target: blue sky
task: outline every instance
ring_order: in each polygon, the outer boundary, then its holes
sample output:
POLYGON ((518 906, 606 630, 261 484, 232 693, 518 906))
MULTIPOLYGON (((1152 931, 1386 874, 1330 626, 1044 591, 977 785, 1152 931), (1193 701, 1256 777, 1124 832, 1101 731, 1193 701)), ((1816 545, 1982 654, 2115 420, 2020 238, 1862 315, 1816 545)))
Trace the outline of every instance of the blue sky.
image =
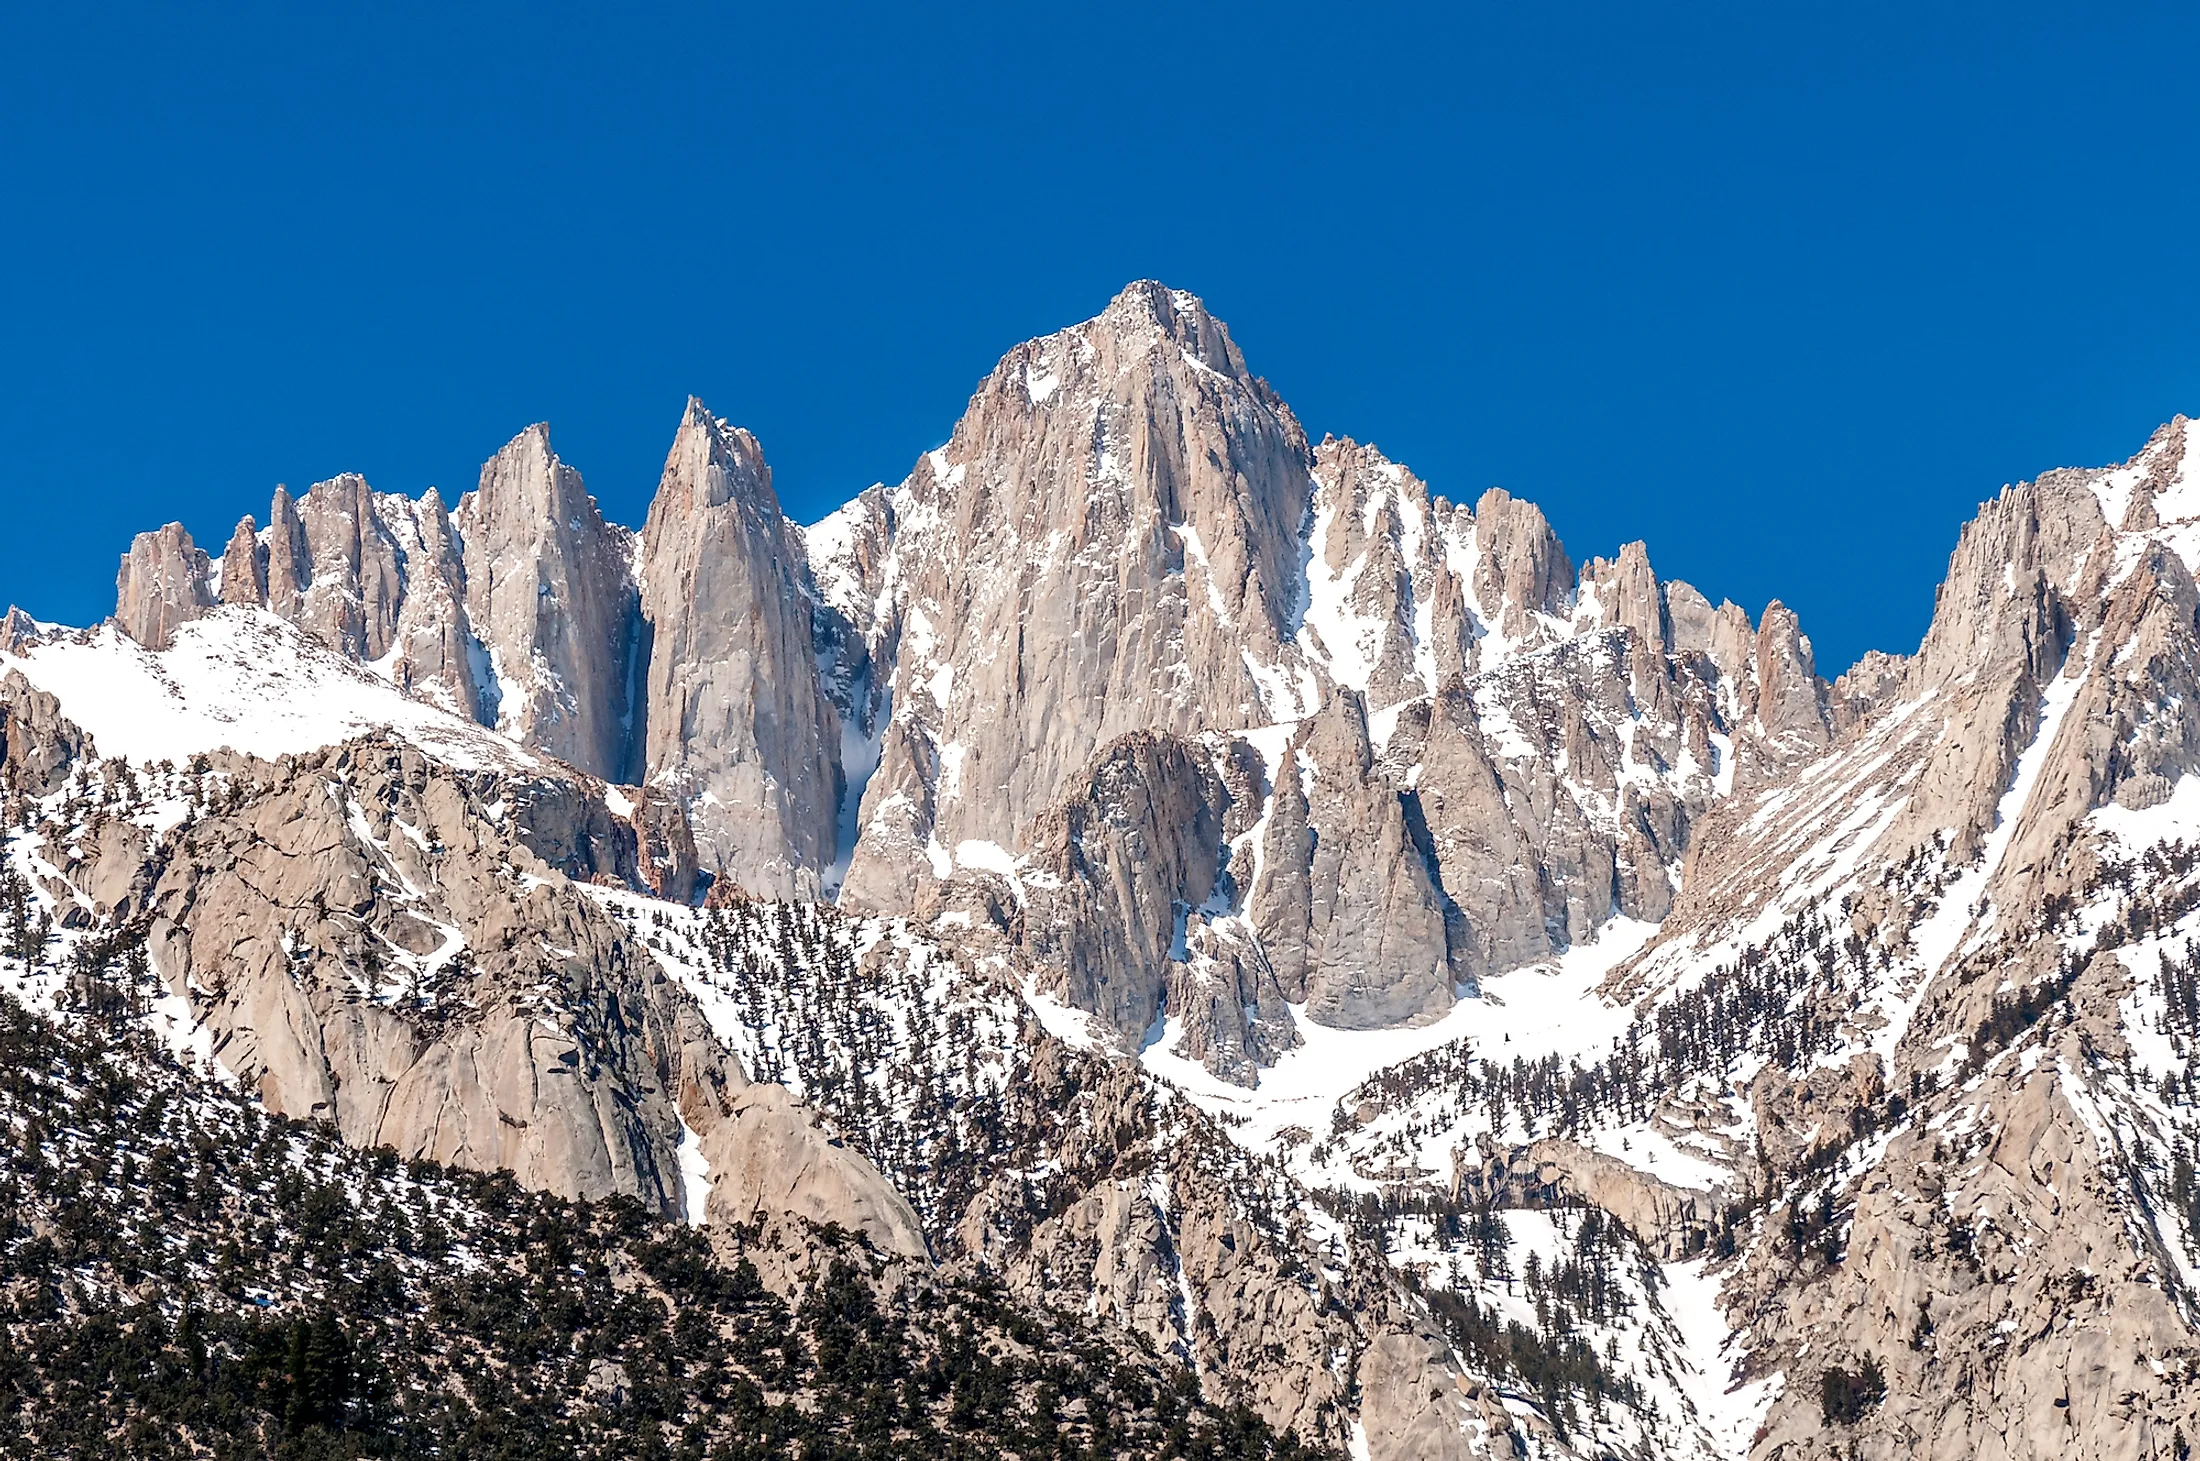
POLYGON ((216 19, 118 7, 10 7, 0 18, 0 598, 76 623, 106 614, 128 533, 177 516, 213 546, 273 488, 358 469, 382 490, 461 492, 500 442, 540 418, 614 518, 639 523, 687 392, 759 433, 791 513, 812 518, 945 438, 974 384, 1011 344, 1095 313, 1124 281, 1148 275, 1200 293, 1310 428, 1372 440, 1454 498, 1500 483, 1546 507, 1577 559, 1644 537, 1658 569, 1758 611, 1774 596, 1797 606, 1830 674, 1867 648, 1914 648, 1958 525, 2006 480, 2128 456, 2171 413, 2200 411, 2200 110, 2192 80, 2200 13, 2067 7, 1208 7, 642 9, 633 7, 237 8, 216 19))

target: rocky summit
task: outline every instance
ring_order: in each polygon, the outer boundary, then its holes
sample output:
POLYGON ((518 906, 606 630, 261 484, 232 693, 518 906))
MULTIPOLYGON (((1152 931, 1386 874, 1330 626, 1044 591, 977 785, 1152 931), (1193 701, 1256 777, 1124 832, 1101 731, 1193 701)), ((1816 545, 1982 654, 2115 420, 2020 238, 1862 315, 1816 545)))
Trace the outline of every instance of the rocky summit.
POLYGON ((0 1449, 12 1454, 1112 1457, 2185 1458, 2200 1427, 2200 457, 2181 417, 2124 463, 2009 486, 1960 531, 1924 642, 1827 676, 1794 612, 1745 610, 1658 575, 1642 543, 1577 563, 1537 507, 1498 488, 1457 502, 1369 444, 1308 431, 1198 298, 1142 281, 1089 321, 1014 348, 978 387, 944 446, 810 526, 787 519, 757 437, 689 400, 640 529, 609 523, 541 424, 519 433, 452 505, 337 475, 241 520, 217 556, 172 522, 129 544, 106 625, 0 620, 0 1449))

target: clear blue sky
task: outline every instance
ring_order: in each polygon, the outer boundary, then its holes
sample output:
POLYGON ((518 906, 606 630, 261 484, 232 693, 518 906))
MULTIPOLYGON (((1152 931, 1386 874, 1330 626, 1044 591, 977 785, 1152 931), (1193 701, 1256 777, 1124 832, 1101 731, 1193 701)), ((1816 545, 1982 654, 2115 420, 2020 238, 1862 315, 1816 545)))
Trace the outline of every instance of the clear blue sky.
POLYGON ((1658 569, 1759 610, 1774 596, 1796 605, 1829 673, 1868 647, 1914 648, 1958 524, 2005 480, 2126 457, 2171 413, 2200 411, 2200 11, 2076 7, 1211 7, 760 7, 679 13, 619 7, 291 7, 187 21, 155 9, 10 6, 0 20, 0 598, 75 623, 103 616, 128 533, 178 516, 216 550, 241 512, 263 515, 271 487, 360 469, 382 490, 464 489, 503 439, 540 418, 615 518, 638 524, 687 392, 759 433, 791 513, 811 518, 945 439, 972 386, 1015 341, 1090 316, 1124 281, 1149 275, 1202 294, 1310 427, 1374 441, 1455 498, 1501 483, 1547 508, 1577 559, 1644 537, 1658 569))

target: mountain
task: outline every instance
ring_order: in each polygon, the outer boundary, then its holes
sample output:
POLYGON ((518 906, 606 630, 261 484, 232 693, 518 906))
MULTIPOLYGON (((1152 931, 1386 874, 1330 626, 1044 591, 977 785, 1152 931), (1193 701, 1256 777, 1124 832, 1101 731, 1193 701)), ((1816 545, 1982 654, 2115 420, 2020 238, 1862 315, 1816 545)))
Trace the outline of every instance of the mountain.
POLYGON ((753 891, 781 897, 818 896, 818 872, 832 863, 842 776, 837 712, 816 672, 817 649, 797 532, 782 514, 755 437, 716 419, 691 397, 638 549, 647 670, 643 753, 651 779, 682 792, 697 835, 722 875, 753 891))
MULTIPOLYGON (((756 437, 689 400, 641 531, 609 524, 538 425, 501 450, 453 510, 339 475, 240 523, 218 560, 175 523, 138 537, 121 563, 114 621, 89 629, 0 620, 0 986, 20 1133, 4 1191, 9 1407, 24 1437, 93 1445, 77 1395, 136 1385, 100 1426, 190 1426, 195 1445, 407 1455, 430 1446, 416 1381, 519 1436, 537 1413, 434 1357, 465 1349, 578 1396, 565 1421, 594 1446, 842 1447, 817 1454, 2175 1457, 2200 1435, 2200 1105, 2190 1061, 2200 1022, 2200 494, 2181 417, 2118 468, 2055 471, 2003 491, 1961 532, 1923 644, 1825 678, 1792 611, 1747 612, 1656 574, 1642 543, 1576 565, 1538 509, 1498 488, 1458 504, 1367 443, 1310 435, 1197 298, 1147 281, 1085 323, 1015 348, 979 386, 945 445, 812 526, 786 520, 756 437), (290 1243, 282 1284, 99 1245, 52 1140, 137 1161, 150 1092, 194 1116, 182 1244, 290 1243), (422 1205, 462 1213, 491 1287, 571 1250, 579 1283, 457 1321, 434 1298, 451 1260, 404 1247, 422 1205), (317 1278, 333 1229, 300 1227, 309 1189, 365 1193, 396 1164, 409 1174, 344 1241, 395 1275, 367 1300, 317 1278), (850 1323, 867 1335, 877 1394, 835 1377, 850 1323), (318 1390, 263 1357, 292 1340, 326 1354, 318 1390), (619 1292, 658 1305, 621 1339, 591 1316, 619 1292), (550 1370, 531 1333, 597 1358, 550 1370), (284 1186, 280 1139, 317 1175, 284 1186), (81 1111, 69 1091, 129 1090, 81 1111)), ((128 1166, 100 1188, 134 1214, 172 1191, 128 1166)))

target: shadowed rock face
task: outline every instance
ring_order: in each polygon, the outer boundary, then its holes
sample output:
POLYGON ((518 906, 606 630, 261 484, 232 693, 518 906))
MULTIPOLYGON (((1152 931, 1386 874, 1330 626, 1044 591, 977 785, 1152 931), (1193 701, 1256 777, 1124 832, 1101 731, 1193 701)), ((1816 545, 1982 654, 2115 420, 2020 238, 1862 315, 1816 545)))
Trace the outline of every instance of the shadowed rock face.
POLYGON ((786 524, 755 438, 712 417, 699 400, 689 400, 641 539, 642 612, 648 637, 645 756, 650 779, 673 789, 686 801, 702 855, 712 871, 761 896, 815 898, 819 874, 833 859, 840 792, 839 719, 819 680, 809 593, 805 589, 800 543, 786 524))

